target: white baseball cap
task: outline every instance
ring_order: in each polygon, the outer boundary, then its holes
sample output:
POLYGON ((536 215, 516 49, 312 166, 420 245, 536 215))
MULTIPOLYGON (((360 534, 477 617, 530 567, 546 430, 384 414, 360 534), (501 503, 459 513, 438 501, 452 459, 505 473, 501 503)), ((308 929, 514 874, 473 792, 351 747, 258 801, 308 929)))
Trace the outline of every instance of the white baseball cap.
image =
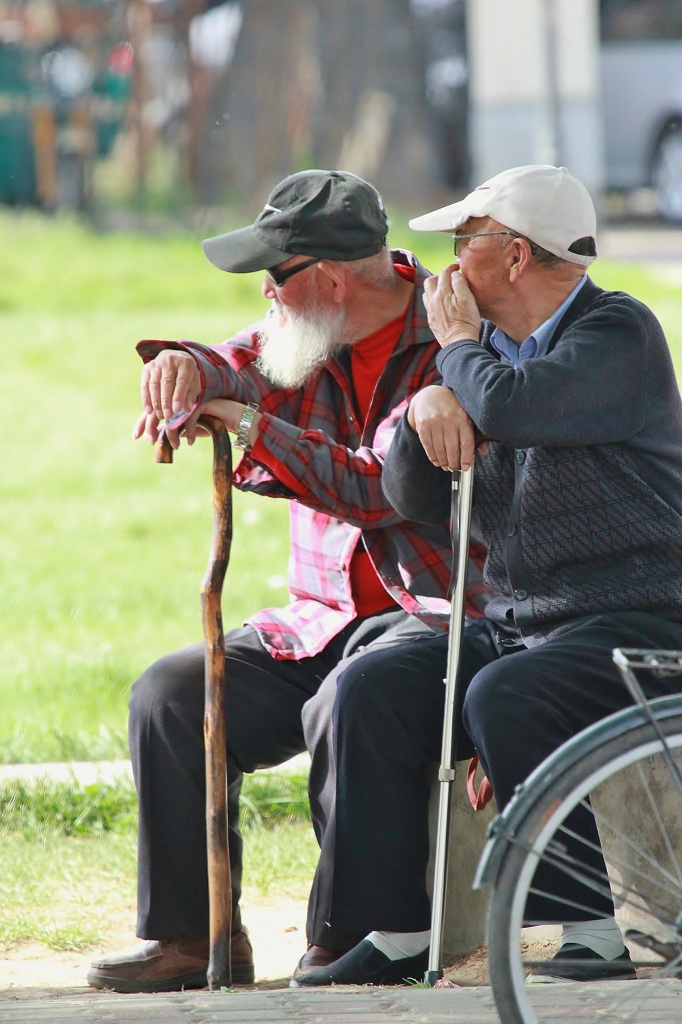
POLYGON ((459 202, 413 219, 409 223, 414 230, 453 232, 471 217, 489 217, 524 236, 556 256, 573 263, 588 267, 596 257, 596 212, 587 187, 565 168, 548 165, 527 165, 509 169, 489 179, 459 202), (593 240, 593 255, 582 255, 570 249, 577 241, 587 237, 593 240))

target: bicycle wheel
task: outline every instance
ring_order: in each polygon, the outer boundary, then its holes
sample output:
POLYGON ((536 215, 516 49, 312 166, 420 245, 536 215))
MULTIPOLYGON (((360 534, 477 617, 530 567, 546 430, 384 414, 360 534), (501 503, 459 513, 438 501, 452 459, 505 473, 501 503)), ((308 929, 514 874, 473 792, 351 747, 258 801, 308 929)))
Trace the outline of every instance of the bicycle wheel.
POLYGON ((607 718, 564 746, 535 772, 493 826, 495 844, 503 849, 491 898, 488 927, 488 962, 495 1001, 503 1024, 540 1024, 576 1020, 575 1001, 563 1013, 561 990, 579 985, 586 1020, 609 1024, 653 1024, 660 1019, 670 1020, 673 1007, 682 1018, 682 788, 678 767, 682 762, 682 700, 679 696, 652 701, 669 754, 638 707, 607 718), (553 957, 560 944, 561 924, 537 923, 604 919, 612 903, 637 973, 637 980, 529 984, 527 978, 553 957))

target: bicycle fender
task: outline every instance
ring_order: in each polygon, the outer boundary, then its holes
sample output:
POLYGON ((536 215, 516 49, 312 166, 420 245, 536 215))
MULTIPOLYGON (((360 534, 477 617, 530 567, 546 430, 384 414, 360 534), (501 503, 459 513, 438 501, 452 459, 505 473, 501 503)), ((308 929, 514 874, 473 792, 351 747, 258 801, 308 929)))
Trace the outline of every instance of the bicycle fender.
MULTIPOLYGON (((505 809, 488 826, 488 838, 480 859, 473 882, 473 889, 480 889, 489 884, 495 883, 511 840, 515 835, 518 827, 531 809, 539 794, 554 783, 569 766, 590 754, 594 748, 648 721, 644 708, 634 706, 620 711, 598 721, 564 743, 538 766, 534 770, 523 783, 517 786, 513 797, 505 809)), ((681 712, 681 696, 676 694, 652 700, 649 706, 654 710, 657 719, 665 719, 681 712)))

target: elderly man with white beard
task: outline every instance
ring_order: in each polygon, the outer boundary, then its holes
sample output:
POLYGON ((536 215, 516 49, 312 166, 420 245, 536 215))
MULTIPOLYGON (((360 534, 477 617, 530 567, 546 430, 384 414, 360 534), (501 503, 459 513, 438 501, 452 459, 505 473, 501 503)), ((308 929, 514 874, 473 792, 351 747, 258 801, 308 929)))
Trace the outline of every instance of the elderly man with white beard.
MULTIPOLYGON (((368 656, 420 636, 431 637, 447 631, 450 546, 448 524, 425 526, 406 521, 388 504, 381 487, 382 464, 396 427, 415 392, 439 379, 435 361, 440 348, 428 327, 422 296, 427 272, 411 253, 386 248, 387 220, 382 200, 372 185, 346 172, 314 170, 289 176, 275 188, 254 224, 203 242, 208 260, 231 274, 264 271, 263 295, 272 304, 267 318, 214 348, 190 342, 141 341, 143 410, 133 434, 155 443, 163 420, 172 444, 195 441, 198 416, 205 411, 223 419, 244 454, 232 477, 238 489, 290 500, 289 605, 263 610, 227 633, 226 701, 229 841, 233 891, 232 977, 235 985, 254 982, 253 955, 240 915, 242 844, 238 826, 242 773, 279 764, 308 748, 311 758, 309 791, 313 824, 322 851, 310 898, 307 928, 308 948, 294 972, 293 985, 314 970, 333 964, 359 943, 367 951, 350 981, 394 984, 423 973, 428 955, 430 908, 425 879, 429 831, 405 822, 410 810, 387 778, 386 795, 396 827, 393 836, 368 824, 365 835, 344 834, 345 807, 359 798, 365 767, 337 748, 334 729, 343 727, 343 715, 367 717, 376 733, 376 755, 390 773, 390 755, 382 746, 383 716, 391 713, 391 698, 378 700, 380 713, 367 716, 362 706, 340 712, 336 686, 341 673, 350 685, 368 656), (376 844, 415 844, 425 877, 418 900, 406 905, 400 856, 393 877, 378 879, 372 904, 358 897, 354 851, 371 863, 376 844)), ((133 686, 130 708, 130 750, 139 798, 137 935, 147 941, 134 951, 97 960, 87 976, 90 985, 125 992, 153 992, 205 986, 208 961, 208 890, 206 860, 203 719, 204 649, 199 643, 157 661, 133 686)), ((479 573, 485 551, 472 543, 468 613, 481 614, 487 594, 479 573)), ((429 755, 412 765, 420 785, 429 786, 429 755)), ((462 463, 472 459, 474 439, 462 429, 462 463)), ((395 681, 396 692, 411 688, 408 673, 395 681)))

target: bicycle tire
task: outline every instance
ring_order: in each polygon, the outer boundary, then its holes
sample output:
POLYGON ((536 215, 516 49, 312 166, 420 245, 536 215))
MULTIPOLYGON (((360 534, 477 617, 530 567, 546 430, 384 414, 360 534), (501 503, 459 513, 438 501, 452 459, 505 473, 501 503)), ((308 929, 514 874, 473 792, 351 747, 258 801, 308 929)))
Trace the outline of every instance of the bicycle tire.
MULTIPOLYGON (((581 876, 588 892, 606 886, 614 896, 622 931, 624 917, 635 912, 646 922, 627 932, 626 941, 637 967, 638 980, 581 983, 581 998, 600 1024, 652 1023, 652 996, 659 1007, 669 999, 679 1013, 682 1002, 682 882, 682 787, 676 777, 662 793, 675 804, 662 815, 651 788, 674 773, 660 752, 662 745, 636 707, 621 716, 620 731, 608 736, 608 731, 592 727, 587 746, 575 745, 573 760, 554 756, 543 785, 541 770, 534 774, 535 784, 517 797, 511 826, 505 834, 505 814, 498 819, 495 842, 505 844, 490 903, 488 922, 488 964, 495 1003, 503 1024, 537 1024, 575 1021, 575 1004, 561 1017, 561 984, 527 985, 526 976, 554 954, 559 942, 549 942, 545 930, 542 948, 534 939, 535 933, 522 931, 527 924, 526 904, 538 863, 549 864, 576 880, 576 863, 561 864, 571 838, 563 823, 576 808, 588 809, 598 824, 605 852, 610 847, 604 836, 621 843, 622 850, 614 860, 611 853, 611 879, 584 872, 581 876), (628 801, 628 820, 641 815, 644 825, 613 822, 623 816, 623 806, 613 802, 610 811, 605 786, 626 780, 631 787, 638 785, 644 802, 628 801), (659 943, 659 953, 643 945, 645 936, 659 943), (657 839, 664 853, 651 858, 657 839), (626 880, 632 871, 638 889, 626 880), (621 872, 621 884, 613 875, 621 872)), ((658 723, 678 764, 682 762, 682 710, 670 712, 670 698, 666 698, 669 716, 658 723)), ((586 902, 583 919, 603 917, 603 913, 588 914, 586 902)))

